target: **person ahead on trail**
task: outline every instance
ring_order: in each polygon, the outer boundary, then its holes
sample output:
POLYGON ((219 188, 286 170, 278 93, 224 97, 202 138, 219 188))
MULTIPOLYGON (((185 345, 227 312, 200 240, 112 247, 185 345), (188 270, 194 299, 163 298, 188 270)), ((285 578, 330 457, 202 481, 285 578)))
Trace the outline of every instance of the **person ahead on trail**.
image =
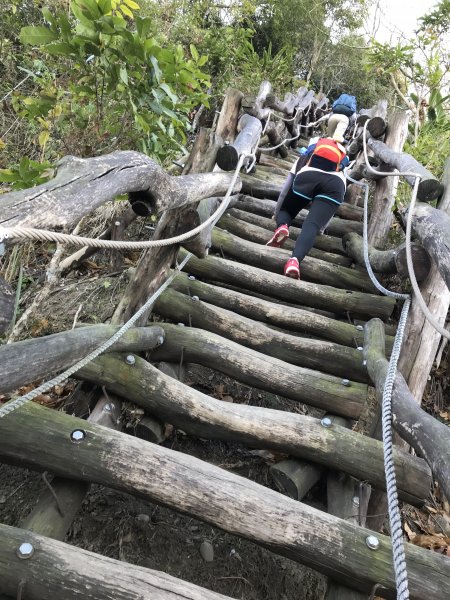
POLYGON ((327 135, 334 138, 337 142, 343 142, 345 133, 349 125, 351 117, 355 114, 357 109, 356 100, 354 96, 347 94, 341 94, 332 105, 332 111, 328 120, 327 135))
POLYGON ((275 216, 277 228, 272 237, 266 245, 273 247, 281 247, 289 235, 289 227, 301 209, 305 208, 311 203, 309 211, 296 242, 291 258, 287 261, 284 267, 284 274, 290 278, 300 279, 300 263, 313 246, 317 234, 324 229, 336 212, 339 206, 343 202, 346 186, 345 177, 341 170, 349 161, 344 147, 334 139, 326 137, 318 140, 309 145, 307 155, 309 159, 306 166, 301 166, 303 157, 301 156, 292 168, 279 196, 275 212, 275 216))

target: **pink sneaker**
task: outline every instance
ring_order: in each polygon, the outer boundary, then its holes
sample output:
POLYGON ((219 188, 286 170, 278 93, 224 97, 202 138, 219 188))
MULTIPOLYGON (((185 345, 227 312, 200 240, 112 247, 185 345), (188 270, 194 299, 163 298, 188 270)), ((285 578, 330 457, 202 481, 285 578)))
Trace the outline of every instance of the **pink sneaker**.
POLYGON ((267 246, 279 248, 283 245, 284 241, 289 237, 289 230, 287 224, 281 224, 275 231, 271 239, 267 242, 267 246))
POLYGON ((300 273, 299 262, 297 258, 295 257, 291 257, 286 263, 284 267, 284 275, 288 277, 296 279, 300 279, 300 273))

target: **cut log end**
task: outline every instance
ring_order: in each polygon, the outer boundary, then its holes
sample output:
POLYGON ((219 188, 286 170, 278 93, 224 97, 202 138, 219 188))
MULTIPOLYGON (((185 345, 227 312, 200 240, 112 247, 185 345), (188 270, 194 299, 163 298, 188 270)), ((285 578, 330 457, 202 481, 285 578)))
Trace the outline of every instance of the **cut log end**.
POLYGON ((134 212, 139 216, 145 217, 150 215, 153 211, 154 198, 151 193, 147 190, 148 191, 144 190, 136 192, 130 192, 128 195, 128 199, 134 212))
POLYGON ((381 137, 386 131, 386 122, 383 118, 379 117, 374 117, 370 119, 370 120, 367 126, 369 132, 372 137, 377 138, 381 137))
POLYGON ((227 144, 223 146, 219 150, 217 154, 217 163, 220 168, 226 171, 231 171, 235 169, 239 160, 239 156, 237 150, 232 146, 227 144))
POLYGON ((443 192, 444 188, 442 184, 436 179, 430 179, 425 179, 421 181, 418 188, 418 192, 417 196, 418 200, 425 202, 430 202, 440 198, 443 192))

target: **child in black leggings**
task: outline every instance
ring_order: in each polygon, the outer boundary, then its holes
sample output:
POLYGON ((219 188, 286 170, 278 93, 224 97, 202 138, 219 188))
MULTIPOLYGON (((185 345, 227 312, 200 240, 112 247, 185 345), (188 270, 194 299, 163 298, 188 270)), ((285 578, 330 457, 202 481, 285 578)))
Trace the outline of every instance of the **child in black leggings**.
POLYGON ((346 187, 345 176, 340 169, 346 156, 345 150, 339 143, 329 138, 325 138, 318 141, 312 151, 311 158, 306 166, 296 173, 297 162, 290 173, 280 194, 275 214, 277 229, 267 245, 274 247, 280 247, 289 236, 289 227, 300 210, 310 205, 309 212, 303 224, 301 232, 297 239, 292 255, 285 265, 284 270, 285 275, 296 279, 300 279, 300 263, 312 247, 318 233, 324 229, 343 201, 346 187))

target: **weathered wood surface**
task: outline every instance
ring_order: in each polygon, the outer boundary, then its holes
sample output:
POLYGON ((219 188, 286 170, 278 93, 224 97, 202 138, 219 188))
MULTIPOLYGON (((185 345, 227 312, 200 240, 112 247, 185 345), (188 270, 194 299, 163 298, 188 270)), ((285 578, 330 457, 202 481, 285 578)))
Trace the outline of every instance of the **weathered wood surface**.
POLYGON ((428 251, 450 291, 450 216, 447 212, 435 208, 425 203, 417 203, 414 212, 412 219, 412 227, 424 248, 428 251))
MULTIPOLYGON (((286 126, 283 121, 279 121, 275 124, 272 120, 268 125, 266 129, 267 140, 270 145, 282 158, 286 158, 288 155, 288 150, 283 142, 288 136, 288 131, 286 126)), ((259 146, 265 145, 263 142, 263 138, 261 138, 259 146)))
MULTIPOLYGON (((387 176, 376 182, 371 210, 368 229, 368 238, 371 244, 375 246, 383 246, 387 239, 392 224, 393 216, 392 209, 394 205, 399 179, 399 177, 393 176, 387 176)), ((385 145, 393 152, 401 154, 405 142, 408 134, 409 113, 406 111, 397 111, 393 116, 389 123, 388 131, 385 140, 385 145)), ((373 120, 372 118, 369 125, 373 120)))
MULTIPOLYGON (((385 489, 384 461, 381 442, 355 433, 337 425, 330 428, 323 427, 318 419, 303 415, 218 400, 185 385, 161 372, 143 359, 136 356, 132 369, 124 360, 124 355, 113 354, 96 359, 82 369, 76 376, 103 386, 141 406, 152 414, 198 437, 243 443, 250 446, 275 450, 347 472, 358 478, 364 478, 378 487, 385 489)), ((414 503, 422 504, 428 496, 431 483, 431 475, 426 462, 398 449, 395 454, 399 494, 414 503)))
MULTIPOLYGON (((220 258, 209 256, 202 260, 192 257, 189 261, 187 271, 204 279, 218 281, 238 286, 242 289, 252 290, 267 295, 294 303, 340 314, 352 313, 356 315, 365 315, 387 319, 391 315, 396 303, 394 299, 355 291, 335 289, 329 286, 324 286, 302 281, 296 281, 281 275, 268 272, 257 268, 220 258)), ((187 255, 184 250, 180 248, 179 261, 187 255)))
POLYGON ((217 163, 219 167, 225 171, 235 171, 240 157, 243 155, 249 156, 256 144, 262 131, 262 126, 260 120, 248 114, 243 114, 238 123, 238 134, 235 140, 230 144, 226 144, 221 147, 217 153, 217 163))
POLYGON ((266 80, 261 83, 257 96, 245 96, 241 102, 241 107, 244 112, 260 120, 266 119, 270 113, 270 108, 264 106, 267 98, 267 96, 272 92, 272 84, 266 80))
POLYGON ((312 463, 302 460, 293 458, 281 461, 270 467, 270 473, 279 491, 296 500, 301 501, 311 489, 320 479, 323 472, 323 468, 312 463))
MULTIPOLYGON (((276 204, 273 200, 267 199, 256 198, 252 196, 242 195, 236 205, 236 208, 245 211, 254 213, 262 216, 271 218, 273 216, 276 204)), ((333 217, 326 230, 328 234, 335 236, 341 236, 349 232, 353 231, 362 235, 363 231, 363 224, 359 222, 333 217)), ((301 226, 308 214, 308 210, 301 210, 292 223, 297 226, 301 226)))
MULTIPOLYGON (((212 226, 207 226, 197 236, 183 243, 183 246, 189 251, 199 258, 203 258, 207 256, 211 247, 211 236, 212 226)), ((213 197, 202 200, 197 207, 197 212, 201 223, 205 222, 218 208, 223 198, 219 197, 213 197)), ((237 201, 237 196, 231 197, 230 203, 233 203, 233 198, 237 201)))
MULTIPOLYGON (((282 273, 284 264, 292 254, 288 251, 280 248, 273 248, 246 240, 216 227, 212 232, 212 246, 217 250, 245 262, 249 265, 257 266, 276 273, 282 273)), ((335 287, 372 293, 376 293, 376 289, 367 274, 313 257, 306 256, 301 263, 302 273, 302 278, 306 281, 318 283, 335 287)))
MULTIPOLYGON (((83 358, 115 334, 119 330, 118 326, 106 325, 102 324, 83 327, 47 336, 21 341, 6 345, 0 346, 0 393, 6 393, 65 369, 83 358)), ((140 351, 153 349, 164 342, 164 331, 158 326, 141 328, 133 328, 129 330, 114 344, 106 351, 140 351)))
MULTIPOLYGON (((405 278, 409 277, 406 260, 406 246, 404 243, 396 248, 388 250, 379 250, 374 247, 369 245, 369 255, 370 263, 374 271, 384 274, 391 274, 396 273, 405 278)), ((418 281, 423 281, 429 273, 431 265, 430 257, 425 249, 420 245, 412 242, 411 246, 412 256, 416 277, 418 281)), ((348 255, 352 257, 358 265, 365 266, 363 244, 363 239, 359 234, 352 232, 343 236, 342 243, 344 248, 348 255)))
POLYGON ((11 598, 17 598, 21 582, 25 582, 21 596, 27 600, 43 600, 51 597, 60 600, 223 600, 230 598, 160 572, 110 558, 24 530, 0 524, 0 572, 2 584, 1 591, 11 598), (31 543, 34 549, 33 557, 22 561, 15 553, 22 543, 31 543))
MULTIPOLYGON (((308 311, 304 309, 282 305, 236 291, 206 283, 180 273, 171 285, 172 289, 198 297, 202 300, 220 307, 230 310, 247 317, 271 324, 292 332, 296 331, 302 333, 352 347, 363 345, 364 335, 362 331, 352 324, 308 311)), ((387 340, 387 348, 389 354, 392 347, 393 339, 390 335, 387 340)))
MULTIPOLYGON (((249 241, 261 244, 266 245, 267 241, 273 236, 273 231, 250 223, 239 219, 228 213, 222 216, 218 223, 219 228, 249 241)), ((334 264, 349 267, 352 263, 352 259, 341 254, 330 253, 313 247, 308 253, 308 257, 322 260, 334 264)), ((283 249, 291 251, 294 249, 295 241, 289 238, 284 241, 283 249)), ((273 227, 273 221, 267 220, 269 224, 273 227)), ((264 217, 259 218, 264 219, 264 217)))
POLYGON ((9 328, 13 318, 15 302, 15 294, 12 286, 1 277, 0 278, 0 335, 4 334, 9 328))
POLYGON ((309 368, 356 381, 365 382, 369 379, 362 363, 362 353, 355 349, 329 342, 291 335, 276 330, 261 323, 193 298, 167 288, 156 302, 154 309, 156 313, 173 320, 205 329, 223 336, 243 345, 298 366, 309 368))
MULTIPOLYGON (((409 154, 395 151, 379 140, 369 138, 367 143, 374 153, 376 157, 388 165, 397 169, 401 172, 417 173, 422 176, 418 191, 418 199, 424 201, 431 201, 437 199, 441 196, 443 190, 443 186, 435 176, 424 167, 409 154)), ((415 177, 406 176, 405 179, 412 187, 415 181, 415 177)))
POLYGON ((200 329, 164 323, 162 326, 166 334, 165 344, 151 352, 152 360, 180 361, 182 349, 184 361, 200 364, 214 369, 248 385, 326 410, 333 410, 340 415, 358 419, 367 394, 367 386, 353 381, 343 382, 341 378, 296 366, 253 350, 211 332, 200 329))
MULTIPOLYGON (((399 370, 403 375, 414 398, 420 403, 428 379, 427 376, 433 365, 441 338, 441 334, 426 320, 415 296, 412 303, 404 337, 404 341, 399 362, 399 370)), ((450 291, 433 262, 428 277, 421 283, 420 290, 430 311, 441 326, 445 325, 450 304, 450 291)), ((436 207, 450 215, 450 159, 447 159, 442 180, 444 185, 444 195, 436 207)))
MULTIPOLYGON (((392 592, 395 588, 391 544, 388 537, 379 535, 380 545, 376 553, 366 546, 366 530, 285 497, 276 492, 197 459, 75 418, 34 404, 29 403, 0 422, 0 453, 4 461, 19 463, 34 469, 50 469, 57 474, 94 482, 162 504, 200 519, 224 530, 256 542, 275 552, 310 566, 337 580, 350 581, 355 590, 370 591, 377 582, 392 592), (70 441, 70 434, 76 427, 86 431, 86 439, 77 445, 70 441), (42 430, 46 431, 46 451, 42 452, 42 430)), ((435 600, 446 600, 450 586, 450 559, 408 544, 405 548, 411 599, 416 600, 431 597, 435 600)))
MULTIPOLYGON (((186 175, 176 177, 168 175, 157 163, 143 154, 132 151, 119 151, 107 155, 85 159, 69 156, 59 162, 57 173, 53 180, 30 189, 7 193, 2 196, 2 212, 0 224, 7 226, 20 225, 41 228, 69 228, 79 222, 81 218, 96 208, 119 195, 127 193, 138 193, 148 202, 152 212, 158 213, 198 201, 204 198, 225 193, 231 181, 232 175, 223 173, 186 175)), ((240 190, 239 180, 234 189, 235 193, 240 190)))
MULTIPOLYGON (((450 499, 450 429, 445 425, 421 409, 412 396, 403 377, 397 372, 394 384, 392 399, 392 414, 393 426, 403 439, 407 441, 427 462, 446 496, 450 499)), ((366 337, 366 357, 368 369, 372 380, 379 391, 383 390, 388 368, 388 362, 384 353, 384 329, 381 321, 374 319, 367 323, 365 327, 366 337)))
MULTIPOLYGON (((230 215, 242 221, 262 228, 268 231, 267 235, 272 234, 276 226, 274 219, 263 216, 244 210, 232 207, 234 208, 227 210, 226 215, 230 215)), ((314 242, 314 248, 334 254, 345 255, 345 252, 342 246, 341 238, 328 235, 318 235, 314 242)), ((290 231, 290 238, 293 242, 300 233, 300 229, 291 226, 290 231)))

